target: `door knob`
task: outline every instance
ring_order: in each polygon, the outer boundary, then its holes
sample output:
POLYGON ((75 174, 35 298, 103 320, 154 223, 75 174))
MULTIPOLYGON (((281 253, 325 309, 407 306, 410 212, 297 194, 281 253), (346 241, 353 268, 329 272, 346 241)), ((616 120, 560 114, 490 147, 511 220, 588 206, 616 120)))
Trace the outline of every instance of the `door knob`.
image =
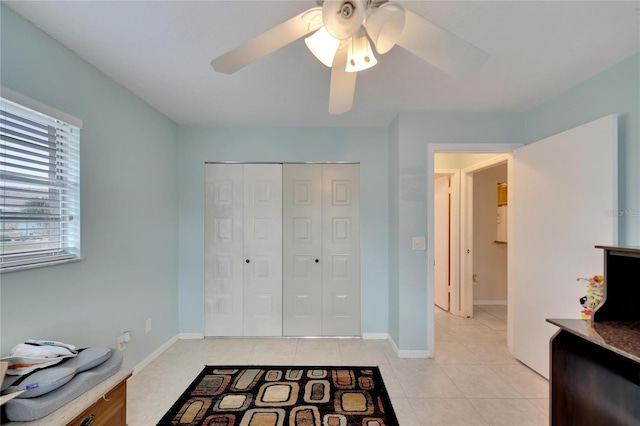
POLYGON ((249 259, 246 259, 246 262, 247 264, 251 262, 250 261, 249 259))
POLYGON ((315 263, 319 263, 319 259, 315 259, 315 263))

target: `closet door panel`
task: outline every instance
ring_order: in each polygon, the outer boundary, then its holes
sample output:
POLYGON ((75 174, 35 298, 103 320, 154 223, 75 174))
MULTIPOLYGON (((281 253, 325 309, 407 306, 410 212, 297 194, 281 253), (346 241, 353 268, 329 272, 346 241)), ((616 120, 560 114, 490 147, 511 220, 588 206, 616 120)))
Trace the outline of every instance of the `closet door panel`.
POLYGON ((244 332, 244 336, 282 336, 282 164, 244 164, 244 171, 244 332))
POLYGON ((238 164, 205 164, 205 171, 205 272, 204 296, 205 300, 205 336, 240 336, 243 332, 243 266, 242 261, 244 240, 243 235, 243 166, 238 164))
POLYGON ((324 164, 322 168, 322 188, 323 192, 322 227, 323 240, 322 259, 322 334, 327 336, 336 335, 360 335, 360 240, 359 219, 360 201, 359 164, 324 164))
POLYGON ((322 166, 318 164, 288 164, 283 166, 283 336, 320 336, 322 332, 321 308, 322 252, 322 199, 321 186, 322 166))

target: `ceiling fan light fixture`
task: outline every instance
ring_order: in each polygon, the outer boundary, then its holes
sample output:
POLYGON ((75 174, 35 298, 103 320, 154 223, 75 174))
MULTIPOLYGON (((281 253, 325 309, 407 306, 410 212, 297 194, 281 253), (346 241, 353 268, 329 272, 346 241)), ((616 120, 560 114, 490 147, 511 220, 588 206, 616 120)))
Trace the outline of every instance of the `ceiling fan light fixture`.
POLYGON ((348 50, 347 62, 345 70, 347 72, 357 72, 365 70, 372 67, 377 64, 377 60, 373 53, 369 40, 362 30, 349 41, 348 50))
POLYGON ((329 34, 325 27, 323 26, 311 36, 305 38, 305 43, 313 55, 321 62, 328 67, 332 66, 334 57, 340 44, 340 41, 329 34))
POLYGON ((404 9, 401 5, 394 3, 386 3, 377 8, 372 10, 366 18, 365 25, 367 32, 379 54, 383 54, 389 51, 396 43, 403 31, 405 24, 405 13, 404 9))

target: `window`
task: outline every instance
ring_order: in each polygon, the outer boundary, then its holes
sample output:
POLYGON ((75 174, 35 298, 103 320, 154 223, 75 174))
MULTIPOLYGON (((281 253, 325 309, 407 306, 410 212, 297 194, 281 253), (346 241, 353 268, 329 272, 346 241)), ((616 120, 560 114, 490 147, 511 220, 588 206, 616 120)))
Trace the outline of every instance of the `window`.
POLYGON ((54 264, 80 258, 80 210, 79 165, 80 128, 76 126, 12 102, 0 97, 0 272, 54 264))

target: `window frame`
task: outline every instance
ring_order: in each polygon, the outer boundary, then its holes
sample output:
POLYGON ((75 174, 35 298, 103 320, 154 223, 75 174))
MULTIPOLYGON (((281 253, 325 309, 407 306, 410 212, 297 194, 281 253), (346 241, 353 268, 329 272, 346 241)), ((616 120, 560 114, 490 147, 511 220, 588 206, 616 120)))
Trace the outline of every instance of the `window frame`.
MULTIPOLYGON (((54 219, 44 222, 51 223, 60 222, 56 236, 59 240, 56 247, 48 247, 43 250, 33 250, 20 254, 4 253, 5 241, 0 241, 0 273, 48 266, 78 261, 82 260, 81 254, 80 185, 80 136, 83 122, 77 118, 36 101, 2 86, 0 90, 0 97, 3 103, 2 110, 6 110, 27 120, 35 121, 41 119, 55 128, 55 150, 47 160, 55 169, 52 179, 66 182, 61 185, 61 195, 58 200, 54 200, 54 219), (70 214, 65 205, 72 205, 70 214), (72 136, 68 139, 64 138, 64 134, 72 136), (15 113, 22 109, 21 114, 15 113)), ((0 187, 3 191, 0 195, 0 204, 8 205, 4 188, 12 183, 11 179, 4 180, 12 174, 8 172, 0 182, 0 187)), ((34 218, 23 222, 27 230, 30 222, 36 223, 34 218)), ((3 216, 0 220, 3 229, 8 220, 3 216)), ((8 160, 4 172, 12 166, 8 160)), ((49 188, 58 188, 53 182, 49 188)), ((32 156, 28 161, 34 161, 32 156)))

